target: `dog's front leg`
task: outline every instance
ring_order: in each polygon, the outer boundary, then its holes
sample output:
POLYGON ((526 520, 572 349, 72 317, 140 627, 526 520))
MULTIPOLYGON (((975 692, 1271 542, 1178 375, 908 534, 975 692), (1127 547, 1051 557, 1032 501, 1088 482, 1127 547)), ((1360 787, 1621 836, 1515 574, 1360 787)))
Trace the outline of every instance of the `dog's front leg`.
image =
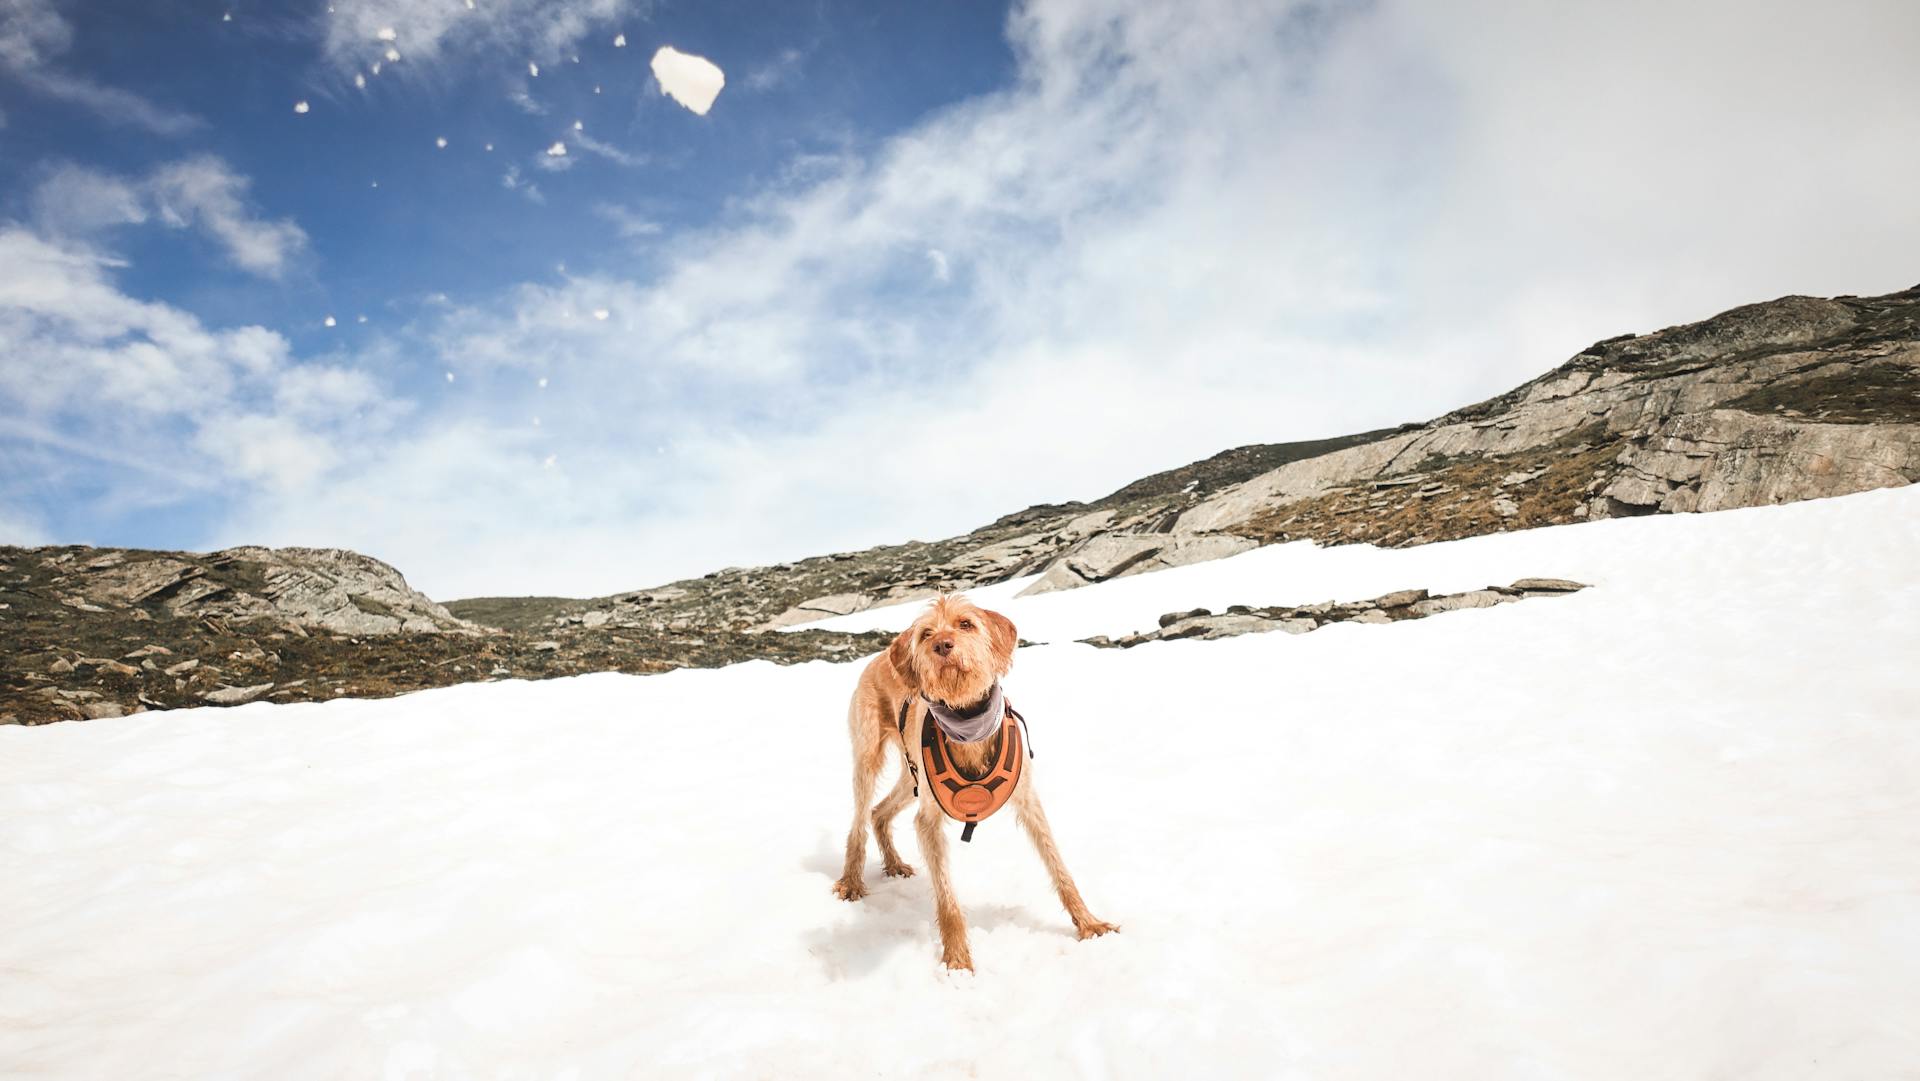
POLYGON ((1090 913, 1081 897, 1053 838, 1049 824, 1030 778, 1016 790, 1013 797, 1017 818, 1027 832, 1046 868, 1055 889, 1082 940, 1119 930, 1116 925, 1099 920, 1090 913))
POLYGON ((915 825, 923 856, 929 867, 936 905, 936 915, 943 948, 943 963, 950 969, 972 971, 972 965, 964 915, 955 897, 950 878, 944 816, 930 795, 921 800, 915 819, 915 825))

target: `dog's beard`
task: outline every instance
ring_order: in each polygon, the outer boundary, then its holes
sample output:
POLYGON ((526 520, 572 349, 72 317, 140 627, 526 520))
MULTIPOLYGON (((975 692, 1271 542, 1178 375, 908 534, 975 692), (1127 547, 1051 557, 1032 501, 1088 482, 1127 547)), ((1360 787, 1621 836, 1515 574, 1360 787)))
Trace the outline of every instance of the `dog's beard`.
POLYGON ((971 662, 966 658, 951 655, 943 658, 932 658, 922 681, 930 695, 956 708, 961 708, 978 703, 991 692, 994 678, 987 666, 971 662))

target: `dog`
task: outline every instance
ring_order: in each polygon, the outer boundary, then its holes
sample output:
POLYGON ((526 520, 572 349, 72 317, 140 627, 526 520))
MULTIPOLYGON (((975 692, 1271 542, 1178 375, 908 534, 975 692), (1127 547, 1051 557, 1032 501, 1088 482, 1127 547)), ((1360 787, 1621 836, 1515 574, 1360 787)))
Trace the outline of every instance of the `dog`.
MULTIPOLYGON (((847 840, 844 872, 833 888, 838 897, 851 902, 865 896, 864 869, 869 822, 879 846, 887 876, 906 877, 915 873, 894 848, 890 823, 919 790, 915 826, 923 857, 929 865, 945 967, 972 971, 966 923, 950 879, 945 816, 928 785, 920 785, 904 766, 892 790, 869 811, 878 776, 889 757, 917 756, 923 724, 932 723, 922 695, 963 716, 985 709, 1000 678, 1009 670, 1018 638, 1014 624, 1005 615, 978 607, 959 594, 936 598, 861 674, 849 706, 848 721, 852 745, 854 814, 847 840), (904 735, 900 727, 903 705, 907 707, 904 735)), ((1089 913, 1062 858, 1036 792, 1030 764, 1009 800, 1019 821, 1035 847, 1081 940, 1119 930, 1089 913)), ((967 777, 981 777, 999 754, 999 737, 991 736, 972 743, 949 743, 953 763, 967 777)))

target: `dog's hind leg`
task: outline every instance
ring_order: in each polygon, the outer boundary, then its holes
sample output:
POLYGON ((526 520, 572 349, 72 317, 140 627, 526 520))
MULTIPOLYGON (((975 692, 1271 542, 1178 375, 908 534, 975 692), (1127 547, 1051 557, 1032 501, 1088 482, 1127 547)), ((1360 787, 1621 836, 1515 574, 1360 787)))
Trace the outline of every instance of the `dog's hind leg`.
POLYGON ((1078 936, 1081 940, 1119 930, 1116 925, 1099 920, 1090 913, 1065 865, 1040 802, 1029 778, 1028 783, 1021 785, 1012 798, 1018 819, 1032 841, 1050 877, 1057 894, 1075 926, 1078 936))
POLYGON ((914 874, 914 869, 900 858, 893 842, 891 827, 892 821, 913 797, 913 781, 903 766, 899 777, 892 789, 872 811, 873 830, 882 854, 887 876, 906 877, 914 874))
POLYGON ((953 891, 949 871, 946 837, 943 827, 946 818, 929 795, 922 799, 915 819, 916 831, 924 859, 929 866, 936 906, 936 913, 943 949, 943 964, 950 969, 972 971, 972 964, 964 916, 953 891))

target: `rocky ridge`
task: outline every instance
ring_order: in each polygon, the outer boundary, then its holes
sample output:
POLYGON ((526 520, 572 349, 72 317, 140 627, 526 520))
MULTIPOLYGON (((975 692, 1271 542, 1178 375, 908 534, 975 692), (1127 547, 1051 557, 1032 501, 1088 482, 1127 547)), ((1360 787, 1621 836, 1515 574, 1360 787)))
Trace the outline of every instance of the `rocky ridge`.
POLYGON ((1288 607, 1234 605, 1218 615, 1204 608, 1161 615, 1158 629, 1113 639, 1103 635, 1079 640, 1101 648, 1129 648, 1149 642, 1188 639, 1206 640, 1277 631, 1300 635, 1337 622, 1382 624, 1422 618, 1442 612, 1483 608, 1530 598, 1562 596, 1587 588, 1586 584, 1564 579, 1532 577, 1520 579, 1508 586, 1489 586, 1484 589, 1434 596, 1424 589, 1400 590, 1362 602, 1326 602, 1288 607))
POLYGON ((461 619, 411 587, 393 567, 358 553, 330 549, 242 547, 206 554, 70 546, 28 549, 0 546, 0 723, 29 723, 121 716, 150 709, 379 696, 473 680, 552 677, 598 671, 649 673, 690 666, 713 667, 753 656, 785 663, 868 653, 884 644, 888 636, 806 632, 765 637, 719 627, 602 635, 586 628, 539 635, 506 631, 461 619))
POLYGON ((1280 467, 1225 490, 1185 511, 1173 528, 1175 535, 1230 535, 1262 543, 1299 538, 1399 546, 1509 529, 1628 515, 1718 510, 1826 497, 1920 480, 1920 286, 1904 292, 1876 298, 1790 298, 1733 309, 1703 322, 1596 343, 1553 371, 1500 396, 1377 441, 1280 467))
POLYGON ((1552 371, 1500 395, 1428 421, 1331 440, 1243 447, 1135 482, 1098 501, 1032 506, 964 536, 843 553, 764 568, 731 568, 657 588, 586 601, 496 598, 450 604, 457 614, 527 627, 662 629, 680 625, 766 630, 1036 574, 1031 594, 1231 555, 1259 545, 1289 540, 1402 546, 1625 515, 1716 510, 1844 494, 1920 480, 1920 287, 1880 297, 1790 298, 1736 308, 1700 322, 1597 342, 1552 371))
MULTIPOLYGON (((1426 422, 1327 440, 1242 447, 1140 480, 1098 501, 1031 506, 958 538, 885 546, 757 568, 737 568, 604 598, 479 598, 440 605, 409 587, 394 567, 342 550, 239 548, 208 554, 84 548, 0 548, 0 721, 34 723, 178 706, 387 694, 472 680, 545 677, 607 670, 649 672, 762 658, 782 663, 870 653, 888 636, 769 630, 1033 574, 1029 594, 1223 557, 1261 544, 1298 539, 1399 546, 1622 515, 1705 511, 1835 495, 1920 480, 1920 288, 1880 297, 1790 298, 1734 309, 1698 323, 1598 342, 1552 371, 1506 393, 1426 422)), ((1131 642, 1408 618, 1441 607, 1538 595, 1519 584, 1445 598, 1193 614, 1131 642)))

